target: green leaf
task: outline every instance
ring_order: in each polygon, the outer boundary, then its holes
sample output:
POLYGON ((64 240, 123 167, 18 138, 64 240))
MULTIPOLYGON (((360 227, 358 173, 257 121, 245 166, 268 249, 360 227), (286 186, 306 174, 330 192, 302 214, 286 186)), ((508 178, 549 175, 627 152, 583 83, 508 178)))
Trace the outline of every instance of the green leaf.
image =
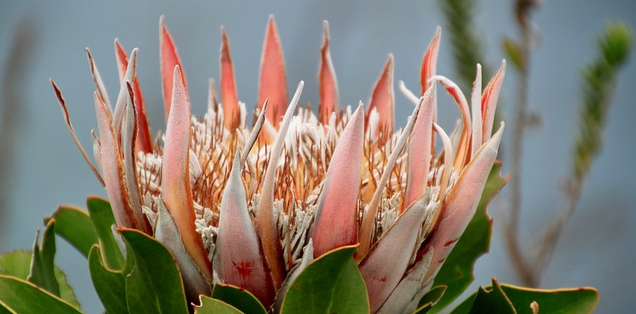
POLYGON ((38 244, 39 230, 36 234, 36 237, 33 248, 33 257, 31 261, 31 270, 27 279, 34 284, 50 292, 54 295, 60 297, 60 291, 59 284, 54 272, 54 261, 56 248, 55 243, 55 220, 50 220, 47 225, 43 234, 41 248, 38 244))
POLYGON ((254 295, 247 291, 234 286, 220 283, 216 283, 212 293, 212 298, 222 301, 233 306, 244 313, 267 314, 267 312, 265 308, 254 295))
POLYGON ((94 284, 95 289, 107 313, 128 313, 126 298, 125 270, 111 270, 106 267, 103 262, 99 247, 95 244, 88 255, 88 261, 91 278, 94 284))
POLYGON ((112 226, 116 224, 114 216, 110 205, 107 200, 95 196, 91 196, 87 200, 88 211, 98 238, 103 260, 108 268, 118 270, 123 268, 125 263, 124 258, 116 241, 113 234, 112 226))
POLYGON ((132 313, 151 313, 188 314, 188 310, 181 276, 173 256, 166 247, 156 240, 137 230, 120 228, 120 233, 124 237, 127 249, 128 263, 134 263, 126 279, 126 298, 128 305, 128 311, 132 313))
POLYGON ((9 252, 0 255, 0 275, 7 275, 15 277, 26 280, 30 272, 30 266, 32 258, 32 252, 23 250, 17 250, 9 252))
MULTIPOLYGON (((28 251, 17 250, 0 255, 0 275, 6 275, 25 280, 27 280, 30 272, 30 268, 32 257, 32 252, 28 251)), ((80 307, 73 290, 69 284, 66 277, 62 271, 56 265, 54 273, 59 284, 61 298, 69 303, 79 309, 80 307)))
POLYGON ((502 45, 504 50, 512 64, 521 72, 525 71, 526 65, 524 54, 522 48, 513 40, 505 36, 502 41, 502 45))
POLYGON ((501 284, 501 288, 510 300, 519 314, 532 314, 530 305, 533 301, 537 302, 539 309, 539 313, 571 314, 580 313, 590 313, 594 311, 599 300, 598 291, 593 288, 586 287, 566 289, 543 290, 526 288, 503 284, 501 284))
POLYGON ((52 216, 45 218, 44 223, 48 224, 50 220, 55 219, 56 223, 55 233, 62 237, 78 250, 86 257, 87 257, 92 246, 98 242, 98 238, 90 218, 87 212, 75 207, 65 206, 60 206, 53 214, 52 216))
POLYGON ((470 296, 450 313, 455 314, 482 313, 506 313, 533 314, 531 305, 534 301, 538 307, 539 313, 564 314, 570 314, 591 313, 595 309, 599 299, 598 292, 592 288, 559 289, 549 290, 533 289, 503 284, 500 284, 493 278, 493 285, 486 287, 480 287, 478 291, 470 296))
POLYGON ((60 299, 64 300, 76 308, 82 309, 73 289, 70 285, 65 274, 57 265, 54 269, 55 275, 59 284, 60 290, 60 299))
POLYGON ((474 279, 473 270, 474 263, 480 256, 489 251, 492 230, 491 219, 487 212, 487 207, 490 201, 504 185, 508 178, 501 177, 500 173, 501 169, 501 162, 496 162, 491 171, 475 214, 462 236, 448 257, 434 280, 434 286, 438 286, 445 285, 447 288, 443 296, 436 305, 432 308, 431 313, 437 313, 450 304, 467 288, 474 279))
POLYGON ((412 314, 426 314, 431 310, 433 306, 437 304, 444 294, 447 287, 445 286, 437 286, 425 294, 419 302, 417 310, 412 314))
POLYGON ((507 314, 517 314, 512 304, 503 291, 501 287, 493 277, 493 285, 486 287, 479 287, 478 291, 474 293, 470 296, 451 312, 451 314, 496 313, 507 314))
POLYGON ((81 312, 70 304, 63 300, 40 288, 27 281, 19 278, 2 275, 0 275, 0 309, 3 305, 7 310, 22 314, 40 314, 44 312, 54 314, 80 314, 81 312))
MULTIPOLYGON (((195 314, 239 314, 246 313, 241 311, 235 307, 224 302, 220 300, 214 299, 206 296, 200 295, 201 306, 195 306, 195 314)), ((246 312, 251 313, 252 312, 246 312)))
POLYGON ((369 302, 365 284, 353 256, 357 246, 347 246, 332 251, 320 257, 309 264, 306 268, 291 285, 283 301, 281 313, 285 314, 298 313, 370 313, 369 302))

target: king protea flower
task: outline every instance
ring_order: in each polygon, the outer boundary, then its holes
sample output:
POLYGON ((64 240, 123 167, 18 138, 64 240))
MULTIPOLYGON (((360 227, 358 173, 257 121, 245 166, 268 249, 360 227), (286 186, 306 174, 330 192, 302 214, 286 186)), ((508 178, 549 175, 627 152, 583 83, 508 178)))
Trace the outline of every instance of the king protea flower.
POLYGON ((367 287, 372 312, 398 313, 414 308, 422 295, 430 289, 435 276, 474 214, 502 139, 503 125, 491 137, 496 104, 504 76, 505 63, 483 91, 479 64, 472 93, 470 110, 464 95, 452 81, 435 73, 440 39, 439 28, 424 55, 421 67, 421 96, 416 96, 401 83, 400 88, 415 107, 404 128, 394 130, 394 107, 393 57, 389 57, 372 92, 368 106, 342 107, 339 102, 337 82, 329 51, 328 23, 324 23, 324 39, 320 54, 318 114, 299 106, 304 83, 300 82, 289 101, 282 49, 274 18, 269 18, 261 60, 259 93, 252 127, 248 126, 246 105, 238 100, 228 38, 223 28, 220 61, 220 103, 212 82, 207 113, 202 117, 192 117, 184 71, 173 40, 162 19, 160 23, 160 45, 166 132, 153 143, 146 116, 146 108, 136 74, 137 48, 129 56, 116 40, 115 49, 121 86, 115 102, 110 100, 91 54, 87 51, 96 90, 94 96, 99 135, 93 133, 95 167, 81 147, 70 122, 65 103, 58 88, 53 83, 73 138, 107 192, 118 226, 138 229, 158 239, 172 251, 180 268, 189 298, 208 293, 215 281, 235 285, 250 291, 266 306, 273 307, 290 283, 310 261, 334 249, 359 244, 355 257, 367 287), (437 101, 436 84, 441 84, 460 106, 461 122, 451 136, 436 124, 437 101), (441 139, 441 152, 435 149, 435 138, 441 139))

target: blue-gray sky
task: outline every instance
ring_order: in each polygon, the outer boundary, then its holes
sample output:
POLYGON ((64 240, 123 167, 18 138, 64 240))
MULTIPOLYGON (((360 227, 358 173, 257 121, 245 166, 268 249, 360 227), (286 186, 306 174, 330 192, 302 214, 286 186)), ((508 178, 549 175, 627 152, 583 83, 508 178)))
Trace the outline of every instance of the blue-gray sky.
MULTIPOLYGON (((95 128, 92 95, 94 89, 83 47, 90 47, 112 98, 118 85, 112 41, 117 37, 128 50, 139 46, 138 71, 154 132, 164 128, 158 57, 158 21, 161 14, 165 15, 183 61, 194 113, 201 114, 205 108, 208 77, 218 77, 219 26, 224 24, 229 34, 240 99, 252 107, 256 100, 259 62, 265 25, 269 14, 275 14, 284 50, 289 86, 293 88, 300 79, 307 81, 303 101, 318 104, 316 81, 323 20, 330 20, 332 42, 331 51, 338 78, 342 104, 354 104, 366 100, 389 52, 395 55, 395 77, 417 90, 421 57, 437 26, 444 23, 435 1, 404 1, 399 3, 376 1, 274 1, 250 3, 245 1, 198 3, 138 2, 92 3, 73 1, 14 1, 0 9, 0 70, 4 70, 14 31, 21 19, 30 18, 37 35, 23 87, 26 103, 16 104, 24 113, 17 130, 20 142, 14 151, 15 161, 8 179, 11 183, 10 199, 4 200, 10 209, 4 218, 0 244, 3 250, 31 247, 36 228, 42 227, 42 218, 55 210, 59 203, 84 205, 85 196, 92 194, 105 194, 70 139, 48 80, 52 76, 64 92, 76 130, 86 148, 91 148, 90 130, 95 128)), ((580 72, 582 65, 596 57, 595 38, 608 22, 621 18, 634 28, 636 24, 636 2, 624 0, 586 1, 545 1, 533 15, 540 36, 533 54, 530 84, 530 110, 543 116, 543 127, 527 132, 524 150, 523 195, 522 240, 537 235, 547 221, 556 216, 565 203, 559 189, 568 172, 572 141, 576 134, 580 95, 580 72)), ((602 294, 598 313, 616 313, 628 311, 631 294, 629 287, 636 281, 634 243, 636 239, 636 171, 633 164, 636 148, 634 125, 636 90, 636 63, 633 56, 622 73, 608 121, 603 150, 593 167, 577 212, 565 229, 553 261, 545 272, 544 286, 596 286, 602 294)), ((503 35, 516 36, 511 1, 479 1, 474 19, 477 33, 484 42, 486 60, 481 61, 494 68, 504 56, 499 44, 503 35)), ((476 284, 488 284, 492 276, 503 282, 518 283, 502 247, 501 217, 507 208, 507 194, 505 190, 490 207, 496 221, 491 253, 477 261, 476 284)), ((67 271, 85 309, 90 313, 99 313, 100 304, 92 291, 84 260, 68 246, 60 244, 57 262, 67 271)), ((517 76, 508 70, 501 104, 505 117, 510 117, 517 76)), ((443 32, 438 72, 455 80, 447 37, 443 32)), ((412 107, 400 94, 396 96, 396 125, 403 125, 412 107)), ((449 130, 459 114, 455 106, 440 107, 441 123, 449 130)), ((511 132, 507 132, 504 141, 511 140, 511 132)))

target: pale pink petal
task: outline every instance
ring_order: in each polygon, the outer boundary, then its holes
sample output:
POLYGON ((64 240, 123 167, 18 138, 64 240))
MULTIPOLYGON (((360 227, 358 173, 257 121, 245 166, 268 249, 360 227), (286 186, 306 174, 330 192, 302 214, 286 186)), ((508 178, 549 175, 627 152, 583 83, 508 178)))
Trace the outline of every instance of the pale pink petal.
POLYGON ((420 80, 422 90, 420 91, 422 96, 429 88, 432 84, 430 79, 436 75, 436 69, 441 37, 441 27, 437 26, 435 34, 431 41, 423 58, 421 69, 420 80))
POLYGON ((437 102, 436 86, 432 85, 423 95, 423 103, 414 125, 413 131, 409 139, 408 152, 408 170, 406 192, 405 200, 402 209, 406 208, 424 196, 428 183, 428 178, 432 155, 432 136, 433 122, 436 110, 437 102))
MULTIPOLYGON (((166 120, 168 119, 169 115, 172 98, 172 94, 174 69, 177 64, 183 74, 183 68, 174 43, 172 37, 165 24, 165 16, 160 16, 160 31, 159 35, 160 39, 160 60, 164 101, 164 105, 166 120)), ((184 74, 182 77, 182 86, 187 87, 184 74)))
POLYGON ((326 176, 318 202, 318 207, 311 237, 314 245, 314 257, 318 257, 329 251, 340 247, 357 243, 358 224, 357 219, 358 212, 357 208, 364 141, 364 110, 361 104, 351 117, 339 139, 328 168, 326 176))
POLYGON ((261 60, 259 86, 259 94, 256 106, 260 109, 264 103, 266 99, 269 99, 269 106, 265 116, 277 130, 283 115, 286 110, 288 99, 287 87, 285 69, 282 49, 277 29, 273 15, 269 19, 264 42, 261 60))
POLYGON ((94 97, 100 140, 100 154, 101 168, 103 172, 103 177, 108 196, 118 227, 136 228, 134 217, 129 206, 129 200, 124 181, 123 157, 113 128, 110 114, 99 94, 95 92, 94 97))
POLYGON ((225 128, 232 132, 240 125, 240 117, 237 93, 235 85, 234 72, 229 47, 229 41, 225 29, 221 28, 222 35, 222 39, 220 63, 220 76, 221 80, 220 82, 222 102, 224 117, 225 128))
POLYGON ((281 124, 278 134, 271 151, 267 169, 264 179, 257 211, 256 216, 263 249, 269 267, 273 275, 274 283, 276 288, 280 287, 285 278, 285 267, 282 255, 282 248, 279 239, 273 208, 276 170, 285 140, 286 134, 299 101, 304 84, 302 80, 298 86, 281 124))
POLYGON ((385 188, 397 160, 405 145, 406 144, 411 133, 423 102, 422 98, 410 117, 406 126, 398 139, 398 141, 390 155, 379 182, 363 218, 358 238, 360 243, 360 245, 355 255, 356 260, 362 259, 369 251, 371 244, 374 223, 385 188))
POLYGON ((427 279, 434 278, 443 263, 463 233, 465 229, 475 213, 478 204, 489 174, 496 159, 504 128, 503 122, 498 132, 487 142, 482 146, 468 165, 463 169, 457 182, 445 200, 441 218, 428 246, 434 248, 433 260, 426 276, 427 279))
MULTIPOLYGON (((375 109, 378 111, 380 119, 376 130, 371 130, 378 134, 383 133, 386 138, 390 137, 393 133, 394 127, 394 98, 393 75, 393 56, 391 53, 388 59, 379 78, 374 87, 369 104, 369 108, 368 113, 375 109)), ((367 114, 367 130, 369 126, 368 121, 369 117, 367 114)))
POLYGON ((262 252, 259 239, 248 210, 246 193, 241 177, 241 165, 238 151, 235 156, 231 172, 224 191, 221 204, 214 260, 214 267, 220 278, 224 283, 234 285, 249 291, 257 297, 261 303, 267 306, 273 303, 275 293, 273 283, 262 252))
POLYGON ((171 111, 168 119, 162 167, 162 198, 180 233, 187 251, 204 276, 208 279, 212 279, 211 266, 204 248, 201 237, 195 230, 195 214, 191 191, 189 167, 190 123, 190 105, 186 89, 183 83, 182 74, 178 66, 174 67, 174 83, 172 89, 172 96, 171 111))
POLYGON ((324 21, 323 34, 323 44, 321 48, 321 63, 319 73, 320 102, 318 111, 320 120, 322 124, 328 124, 332 112, 336 111, 339 106, 337 81, 330 54, 329 47, 330 40, 329 37, 329 25, 327 21, 324 21))
POLYGON ((503 82, 505 76, 506 62, 507 61, 503 60, 500 68, 496 74, 491 80, 484 91, 481 100, 481 112, 483 119, 482 123, 483 133, 483 143, 489 140, 491 136, 497 105, 497 103, 503 82))
POLYGON ((360 271, 367 287, 371 309, 371 313, 375 313, 384 303, 399 283, 406 271, 416 243, 420 229, 425 217, 426 203, 427 199, 422 199, 408 208, 392 226, 378 241, 368 254, 359 264, 360 271))

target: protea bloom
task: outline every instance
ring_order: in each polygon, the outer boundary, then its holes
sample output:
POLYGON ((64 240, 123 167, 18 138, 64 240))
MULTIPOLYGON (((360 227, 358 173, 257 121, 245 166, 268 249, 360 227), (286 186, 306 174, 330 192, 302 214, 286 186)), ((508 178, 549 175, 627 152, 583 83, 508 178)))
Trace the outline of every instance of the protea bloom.
MULTIPOLYGON (((274 20, 269 18, 261 61, 259 94, 253 127, 248 127, 246 105, 238 101, 228 39, 222 28, 220 89, 221 103, 211 83, 208 112, 201 118, 191 116, 185 77, 173 40, 162 19, 160 23, 161 68, 167 129, 153 144, 146 118, 145 105, 135 72, 137 49, 128 58, 120 43, 115 42, 121 87, 115 103, 110 101, 91 55, 87 50, 96 89, 94 96, 99 134, 93 136, 96 167, 81 147, 82 152, 106 190, 119 226, 139 229, 162 241, 176 256, 189 295, 206 294, 217 280, 250 290, 266 306, 274 305, 289 283, 308 262, 336 248, 359 244, 355 257, 367 287, 372 312, 396 313, 412 308, 430 287, 436 274, 473 216, 501 141, 503 126, 491 137, 495 108, 504 75, 505 63, 483 92, 479 64, 471 98, 472 110, 463 94, 453 82, 435 73, 440 37, 439 28, 424 56, 421 68, 421 96, 417 97, 401 85, 403 92, 416 106, 404 129, 394 130, 393 57, 389 58, 372 92, 368 107, 340 107, 335 73, 330 59, 328 27, 325 23, 319 75, 320 102, 317 116, 311 110, 298 107, 304 83, 300 82, 289 102, 282 51, 274 20), (451 138, 436 123, 436 81, 442 84, 459 105, 462 118, 451 138), (435 134, 441 139, 443 150, 435 152, 435 134)), ((70 130, 77 143, 61 93, 54 84, 70 130)))

